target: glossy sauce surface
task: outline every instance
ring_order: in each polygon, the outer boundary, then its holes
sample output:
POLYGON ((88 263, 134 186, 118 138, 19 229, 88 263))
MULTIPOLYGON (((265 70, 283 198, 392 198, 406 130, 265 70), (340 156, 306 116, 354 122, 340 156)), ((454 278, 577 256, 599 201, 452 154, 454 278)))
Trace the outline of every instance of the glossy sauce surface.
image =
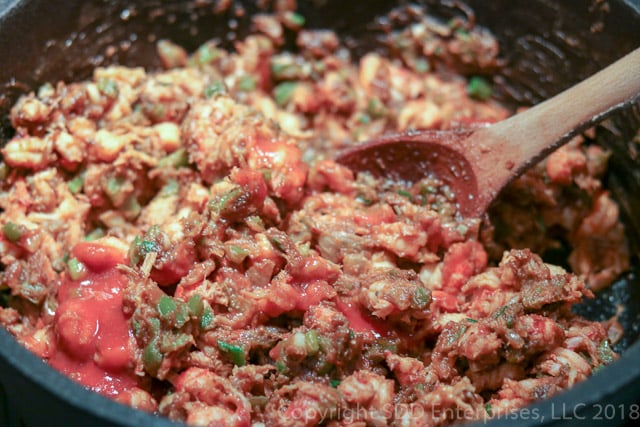
POLYGON ((129 362, 132 350, 127 319, 122 310, 122 292, 128 280, 115 266, 125 262, 125 256, 115 248, 84 242, 75 246, 71 255, 87 267, 87 272, 80 280, 72 280, 69 276, 64 280, 58 294, 59 302, 55 323, 57 342, 57 350, 49 361, 52 366, 88 388, 107 396, 115 396, 137 385, 129 362))

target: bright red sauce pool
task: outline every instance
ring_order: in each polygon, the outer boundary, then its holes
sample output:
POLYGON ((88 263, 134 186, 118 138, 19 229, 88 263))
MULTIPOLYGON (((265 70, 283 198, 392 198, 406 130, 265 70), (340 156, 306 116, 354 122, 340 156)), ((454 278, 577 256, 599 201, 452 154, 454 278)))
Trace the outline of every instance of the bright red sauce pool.
POLYGON ((55 324, 57 340, 57 350, 49 360, 50 365, 87 387, 106 396, 115 396, 137 385, 130 364, 133 356, 127 319, 122 310, 122 292, 127 282, 126 277, 115 268, 117 264, 125 262, 125 256, 117 249, 89 242, 82 242, 74 248, 71 255, 87 266, 88 273, 80 280, 75 281, 68 278, 63 282, 58 295, 59 306, 56 315, 55 324))

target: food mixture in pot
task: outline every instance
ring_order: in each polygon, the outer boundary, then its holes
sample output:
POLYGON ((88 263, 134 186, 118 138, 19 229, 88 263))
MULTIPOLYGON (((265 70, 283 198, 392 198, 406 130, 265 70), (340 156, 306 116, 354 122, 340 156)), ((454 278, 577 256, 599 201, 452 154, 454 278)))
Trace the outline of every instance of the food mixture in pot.
POLYGON ((227 51, 210 41, 191 53, 165 39, 157 44, 163 71, 113 66, 96 69, 88 82, 46 84, 18 101, 10 113, 15 135, 2 149, 0 202, 1 324, 24 346, 84 386, 125 404, 193 425, 238 426, 430 426, 501 416, 575 385, 617 358, 611 347, 622 333, 615 318, 601 324, 573 315, 571 306, 613 282, 628 267, 629 256, 617 206, 601 183, 609 153, 580 136, 514 183, 484 222, 460 217, 450 191, 433 178, 406 184, 354 173, 331 160, 340 147, 387 132, 472 126, 503 119, 511 112, 493 100, 490 75, 500 67, 498 43, 469 19, 441 23, 415 11, 411 24, 387 34, 388 54, 370 53, 355 59, 331 30, 304 29, 304 18, 293 11, 253 17, 254 33, 227 51), (545 263, 542 256, 561 248, 569 253, 565 268, 545 263), (296 52, 283 49, 285 34, 295 34, 296 52))

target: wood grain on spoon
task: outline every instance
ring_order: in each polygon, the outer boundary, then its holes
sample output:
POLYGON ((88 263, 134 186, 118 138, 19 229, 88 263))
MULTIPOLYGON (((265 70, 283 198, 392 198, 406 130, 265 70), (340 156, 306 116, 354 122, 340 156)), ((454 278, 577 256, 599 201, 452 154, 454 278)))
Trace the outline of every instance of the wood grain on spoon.
POLYGON ((377 176, 410 181, 416 181, 428 176, 433 176, 445 182, 457 196, 460 212, 466 217, 478 217, 482 215, 503 187, 553 150, 616 110, 632 103, 640 97, 640 48, 636 50, 585 80, 557 95, 521 113, 489 126, 474 129, 445 131, 419 131, 385 135, 376 139, 350 148, 339 154, 336 160, 356 171, 368 171, 377 176))

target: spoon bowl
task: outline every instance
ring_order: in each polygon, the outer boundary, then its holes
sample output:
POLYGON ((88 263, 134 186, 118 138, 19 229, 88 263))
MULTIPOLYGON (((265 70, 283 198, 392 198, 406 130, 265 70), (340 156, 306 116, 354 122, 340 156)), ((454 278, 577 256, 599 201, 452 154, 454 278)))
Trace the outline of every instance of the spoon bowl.
POLYGON ((456 196, 459 212, 466 217, 481 217, 495 198, 506 185, 552 151, 614 112, 636 101, 640 95, 640 52, 639 48, 580 83, 522 113, 488 126, 471 129, 445 130, 425 130, 385 135, 345 150, 338 155, 336 160, 356 172, 367 171, 378 177, 414 182, 427 177, 434 177, 446 184, 456 196))

